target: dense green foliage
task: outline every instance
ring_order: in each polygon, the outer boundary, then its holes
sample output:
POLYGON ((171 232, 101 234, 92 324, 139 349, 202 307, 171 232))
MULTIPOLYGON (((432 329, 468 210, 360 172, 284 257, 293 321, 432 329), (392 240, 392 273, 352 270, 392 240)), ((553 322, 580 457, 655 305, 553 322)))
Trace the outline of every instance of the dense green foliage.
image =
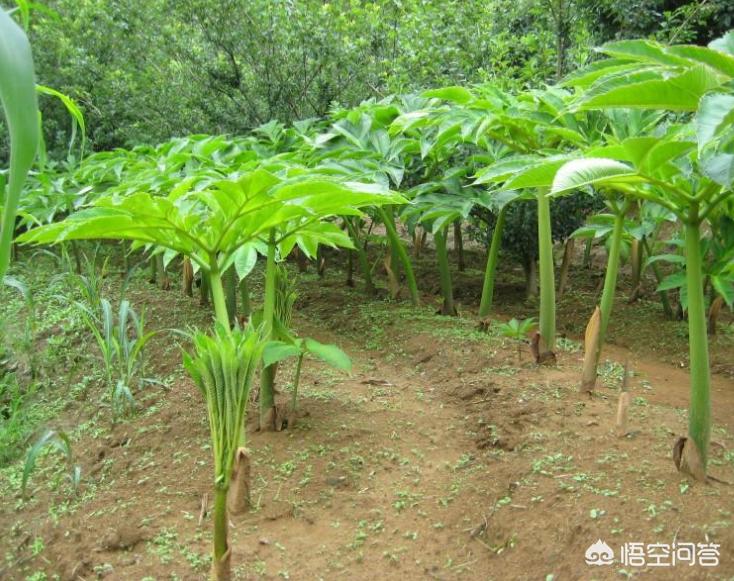
MULTIPOLYGON (((592 47, 610 39, 651 36, 664 40, 706 43, 732 27, 734 8, 725 0, 702 2, 643 0, 616 2, 605 0, 451 0, 336 0, 328 3, 320 0, 277 1, 269 0, 152 0, 148 2, 97 0, 52 0, 31 5, 30 34, 41 82, 71 96, 83 106, 90 128, 90 141, 97 150, 151 143, 190 133, 239 133, 275 118, 286 122, 327 113, 334 103, 350 107, 368 97, 410 92, 424 87, 492 80, 507 88, 534 86, 556 79, 592 58, 592 47)), ((61 103, 45 98, 42 105, 49 148, 62 156, 67 147, 70 123, 61 103)))

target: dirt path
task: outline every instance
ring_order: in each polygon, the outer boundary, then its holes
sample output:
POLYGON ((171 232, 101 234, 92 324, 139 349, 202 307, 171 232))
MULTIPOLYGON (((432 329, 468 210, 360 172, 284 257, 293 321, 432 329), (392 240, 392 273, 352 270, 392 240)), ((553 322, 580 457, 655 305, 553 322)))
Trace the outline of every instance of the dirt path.
MULTIPOLYGON (((690 399, 690 378, 688 369, 661 362, 636 354, 630 350, 614 346, 605 347, 604 357, 621 362, 629 361, 630 367, 634 373, 645 379, 654 389, 650 389, 650 401, 658 404, 675 408, 685 409, 690 399)), ((713 373, 711 379, 711 391, 713 419, 715 424, 730 429, 734 428, 734 379, 724 375, 713 373)))
MULTIPOLYGON (((253 448, 271 447, 296 460, 297 466, 279 494, 296 508, 297 519, 252 519, 258 523, 257 535, 269 543, 253 546, 251 535, 240 536, 235 550, 249 561, 264 562, 269 573, 287 571, 296 578, 384 578, 392 572, 406 579, 441 577, 476 568, 483 547, 471 541, 465 531, 475 525, 476 507, 492 503, 493 483, 481 475, 482 466, 472 457, 473 441, 466 433, 462 411, 451 405, 415 370, 401 361, 389 366, 372 357, 356 356, 354 375, 346 381, 317 379, 312 369, 310 385, 304 393, 309 416, 293 434, 254 434, 252 441, 253 448), (297 482, 296 490, 284 490, 297 482), (306 473, 311 480, 303 485, 306 473)), ((264 494, 263 509, 266 513, 274 488, 271 484, 264 494)), ((320 339, 334 341, 337 337, 320 334, 320 339)))

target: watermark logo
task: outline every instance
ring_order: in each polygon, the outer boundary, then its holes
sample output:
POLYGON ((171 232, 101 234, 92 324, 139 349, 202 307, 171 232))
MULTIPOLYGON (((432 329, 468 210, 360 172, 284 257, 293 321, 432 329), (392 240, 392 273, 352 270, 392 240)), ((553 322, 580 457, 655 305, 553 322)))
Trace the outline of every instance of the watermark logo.
POLYGON ((585 558, 587 565, 594 565, 598 566, 609 565, 614 561, 614 552, 612 548, 600 539, 588 548, 585 553, 585 558))
MULTIPOLYGON (((689 566, 714 567, 719 565, 720 551, 720 544, 710 543, 675 542, 671 543, 653 543, 629 542, 621 545, 619 556, 620 563, 625 566, 632 567, 671 567, 680 565, 689 566)), ((587 565, 600 566, 613 564, 615 555, 613 549, 599 538, 585 551, 585 560, 587 565)))

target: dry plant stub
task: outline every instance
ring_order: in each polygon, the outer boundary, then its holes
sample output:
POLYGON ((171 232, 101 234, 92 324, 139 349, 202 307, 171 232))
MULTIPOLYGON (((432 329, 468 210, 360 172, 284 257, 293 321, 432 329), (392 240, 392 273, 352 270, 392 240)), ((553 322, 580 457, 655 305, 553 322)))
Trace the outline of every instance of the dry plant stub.
POLYGON ((231 513, 235 515, 241 514, 247 511, 251 507, 250 494, 251 464, 249 451, 243 447, 239 447, 235 455, 234 466, 228 492, 228 508, 231 513))
POLYGON ((228 548, 224 555, 219 560, 212 562, 212 577, 218 581, 229 581, 231 578, 231 548, 228 548))
POLYGON ((580 387, 580 391, 585 392, 592 392, 595 386, 597 374, 597 367, 599 346, 601 319, 601 311, 597 305, 587 325, 585 335, 585 351, 582 372, 582 379, 580 387))
POLYGON ((701 455, 692 439, 684 437, 679 437, 674 446, 673 451, 673 458, 677 468, 681 472, 699 481, 706 482, 706 471, 701 458, 701 455))
POLYGON ((626 436, 628 433, 627 425, 628 419, 628 412, 631 401, 631 395, 628 390, 628 379, 629 375, 628 368, 628 363, 626 363, 624 367, 624 374, 621 387, 621 391, 619 396, 618 403, 616 421, 616 426, 617 436, 621 438, 626 436))
POLYGON ((618 404, 616 422, 616 426, 617 436, 621 438, 626 436, 628 432, 627 427, 628 411, 631 400, 631 396, 629 392, 621 392, 619 397, 618 404))

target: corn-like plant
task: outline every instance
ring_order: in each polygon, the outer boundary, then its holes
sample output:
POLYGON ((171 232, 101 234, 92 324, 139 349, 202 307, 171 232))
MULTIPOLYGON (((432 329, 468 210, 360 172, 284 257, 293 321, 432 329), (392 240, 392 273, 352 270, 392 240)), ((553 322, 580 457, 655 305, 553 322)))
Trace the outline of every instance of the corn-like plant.
POLYGON ((3 279, 3 284, 18 291, 22 297, 24 301, 26 309, 26 316, 24 321, 22 339, 20 343, 21 350, 25 352, 32 377, 36 376, 37 369, 36 364, 35 352, 33 348, 37 320, 36 311, 36 306, 33 295, 29 287, 23 281, 16 277, 12 276, 5 276, 3 279))
POLYGON ((85 324, 94 336, 103 358, 107 383, 111 391, 112 404, 115 414, 126 409, 130 410, 134 409, 134 398, 131 389, 137 379, 139 386, 149 380, 143 377, 144 365, 144 350, 149 340, 154 336, 155 332, 145 332, 144 314, 138 315, 127 300, 122 300, 116 317, 109 301, 102 297, 99 311, 83 303, 77 303, 85 324))
POLYGON ((231 331, 221 325, 217 325, 213 336, 198 331, 193 336, 194 349, 192 354, 184 353, 184 364, 205 399, 210 429, 215 471, 214 542, 213 572, 216 579, 229 579, 231 553, 228 540, 227 496, 234 467, 235 453, 244 440, 244 422, 249 394, 255 371, 259 364, 264 344, 259 332, 250 325, 244 330, 237 328, 231 331))
POLYGON ((275 316, 285 329, 290 329, 293 313, 293 309, 298 296, 295 290, 295 281, 290 277, 285 266, 279 265, 276 272, 275 316))
POLYGON ((93 311, 97 312, 101 311, 102 291, 102 284, 108 264, 108 259, 105 260, 99 272, 96 266, 96 261, 94 257, 90 259, 85 254, 82 266, 82 272, 78 274, 71 274, 70 279, 79 291, 85 304, 92 308, 93 311))
POLYGON ((43 450, 49 448, 53 451, 59 452, 64 455, 66 461, 70 471, 68 476, 74 491, 78 488, 81 477, 81 466, 73 464, 73 453, 70 437, 63 431, 51 430, 47 430, 28 450, 23 470, 21 487, 24 497, 27 489, 28 482, 35 469, 37 460, 43 450))

